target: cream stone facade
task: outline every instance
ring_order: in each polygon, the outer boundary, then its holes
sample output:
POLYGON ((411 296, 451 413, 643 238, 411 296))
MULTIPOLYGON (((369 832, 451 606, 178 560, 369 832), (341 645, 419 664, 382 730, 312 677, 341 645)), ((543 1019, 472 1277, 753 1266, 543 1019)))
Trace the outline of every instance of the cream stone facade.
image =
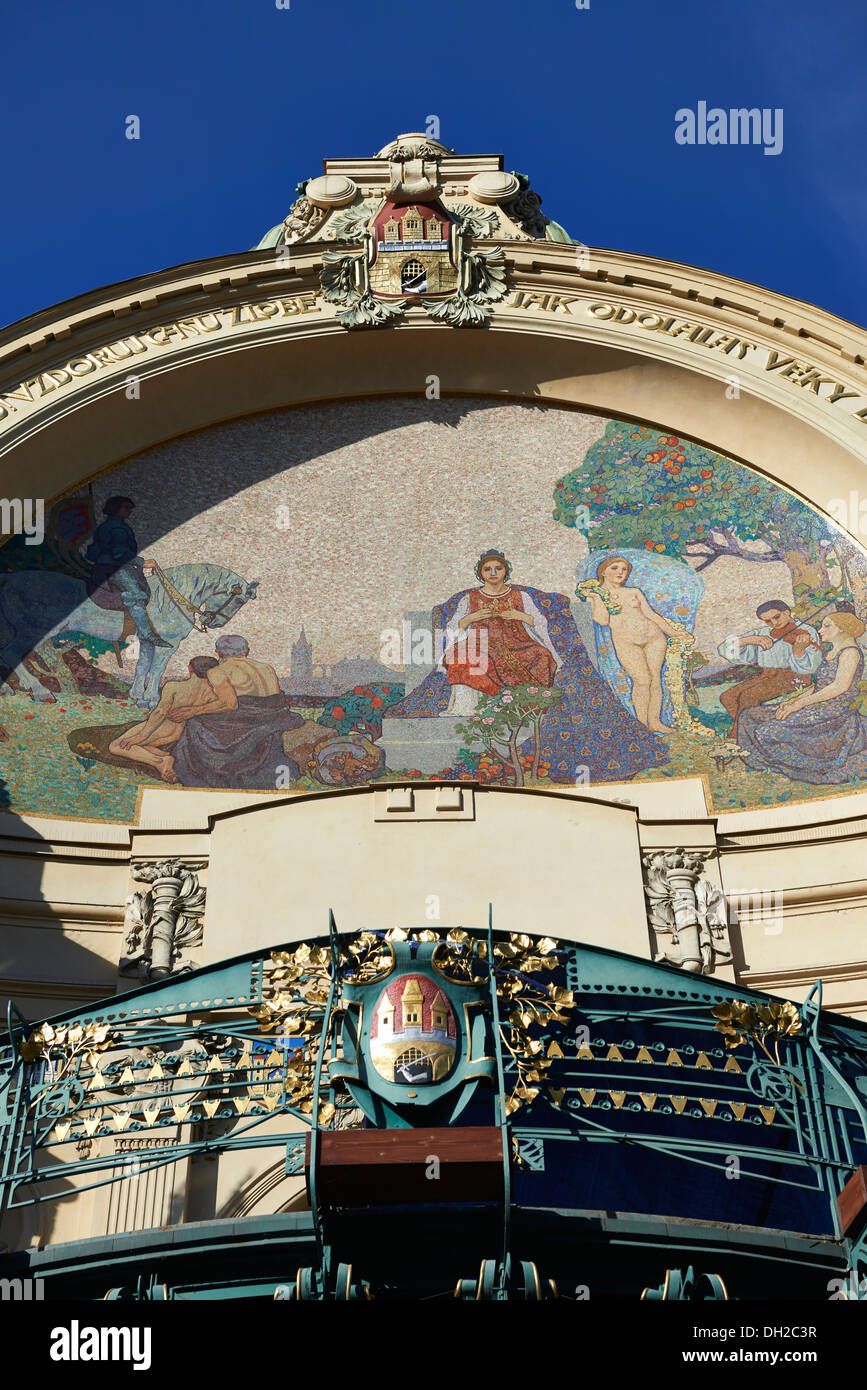
MULTIPOLYGON (((139 870, 163 863, 183 865, 204 892, 200 937, 184 953, 194 967, 325 934, 331 910, 341 931, 432 925, 483 928, 490 904, 497 929, 586 943, 638 957, 674 959, 669 935, 654 923, 646 892, 652 856, 693 853, 692 886, 703 883, 718 906, 705 931, 704 973, 798 1002, 822 979, 825 1007, 867 1020, 867 793, 828 786, 821 795, 753 809, 716 810, 701 776, 547 789, 412 781, 317 791, 254 791, 145 785, 133 816, 125 822, 0 812, 0 990, 29 1021, 67 1011, 143 982, 123 972, 139 870)), ((432 377, 442 398, 476 397, 562 407, 668 430, 757 470, 828 516, 837 500, 862 495, 867 457, 867 338, 863 330, 804 303, 708 271, 631 254, 533 237, 504 217, 497 234, 476 238, 478 248, 503 252, 507 287, 484 329, 445 325, 411 304, 399 326, 347 332, 320 287, 328 230, 269 247, 185 265, 96 291, 33 315, 0 334, 0 464, 7 496, 56 499, 144 451, 218 424, 320 403, 423 396, 432 377)), ((286 1175, 283 1160, 252 1152, 184 1160, 152 1177, 57 1202, 52 1218, 11 1217, 2 1237, 10 1249, 218 1217, 289 1211, 303 1203, 303 1175, 286 1175)), ((438 160, 443 195, 486 211, 503 160, 445 154, 438 160)), ((338 180, 326 218, 346 214, 348 179, 356 202, 386 193, 394 159, 326 159, 324 177, 338 180)), ((122 1168, 124 1137, 94 1139, 122 1168)), ((154 1144, 180 1143, 181 1125, 154 1135, 154 1144)))

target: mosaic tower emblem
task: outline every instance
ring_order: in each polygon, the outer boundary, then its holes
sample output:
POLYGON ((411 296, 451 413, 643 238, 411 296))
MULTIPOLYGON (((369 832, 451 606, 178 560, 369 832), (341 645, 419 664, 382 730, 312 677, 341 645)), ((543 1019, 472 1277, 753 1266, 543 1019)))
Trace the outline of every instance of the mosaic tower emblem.
POLYGON ((370 1054, 373 1065, 379 1075, 394 1083, 413 1086, 431 1084, 445 1079, 453 1067, 456 1054, 456 1023, 451 1005, 435 982, 420 975, 400 975, 385 988, 377 1004, 370 1039, 370 1054))
POLYGON ((429 930, 422 940, 411 940, 403 930, 388 934, 375 976, 357 965, 342 979, 340 992, 341 1052, 329 1064, 329 1080, 343 1082, 369 1121, 402 1127, 420 1122, 449 1124, 464 1109, 481 1081, 491 1086, 495 1079, 495 1062, 488 1045, 490 988, 486 978, 453 977, 446 967, 453 953, 429 930))
POLYGON ((361 251, 324 251, 321 280, 323 298, 339 306, 338 321, 346 328, 385 326, 416 303, 432 317, 455 326, 479 326, 489 321, 492 305, 505 297, 507 291, 505 255, 501 246, 471 250, 472 239, 493 236, 498 216, 491 210, 466 203, 446 208, 437 196, 438 162, 408 161, 394 165, 395 178, 384 199, 361 202, 335 215, 332 225, 336 241, 361 245, 361 251))
POLYGON ((399 205, 389 198, 371 223, 373 260, 370 266, 369 279, 372 293, 387 299, 410 297, 449 298, 459 288, 459 277, 454 255, 454 234, 459 224, 438 201, 421 204, 399 205))

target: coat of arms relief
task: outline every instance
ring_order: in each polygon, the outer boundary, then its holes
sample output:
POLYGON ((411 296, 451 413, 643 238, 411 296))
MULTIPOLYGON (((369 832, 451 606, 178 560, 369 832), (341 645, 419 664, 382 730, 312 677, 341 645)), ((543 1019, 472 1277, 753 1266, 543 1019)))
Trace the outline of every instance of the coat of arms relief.
POLYGON ((324 241, 337 243, 338 249, 324 251, 321 276, 322 298, 338 307, 337 319, 345 328, 380 327, 396 321, 410 308, 420 306, 434 319, 453 326, 484 326, 491 317, 492 307, 507 294, 506 257, 502 247, 478 244, 493 239, 532 240, 560 230, 540 213, 540 201, 525 176, 491 168, 467 177, 447 168, 455 153, 437 141, 420 136, 403 136, 376 154, 377 185, 365 188, 344 173, 330 173, 297 186, 300 195, 283 225, 276 247, 279 252, 301 242, 324 241))

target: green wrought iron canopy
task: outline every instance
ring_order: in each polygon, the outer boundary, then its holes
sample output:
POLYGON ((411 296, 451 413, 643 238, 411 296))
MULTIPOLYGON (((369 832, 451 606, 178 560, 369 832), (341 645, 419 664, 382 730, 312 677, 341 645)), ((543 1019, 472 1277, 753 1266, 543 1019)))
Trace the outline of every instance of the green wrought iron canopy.
MULTIPOLYGON (((421 1223, 440 1205, 466 1209, 466 1232, 484 1231, 491 1297, 538 1287, 515 1250, 557 1210, 566 1224, 579 1213, 610 1211, 813 1236, 840 1248, 842 1265, 864 1274, 863 1234, 843 1228, 836 1201, 852 1172, 867 1161, 867 1028, 821 1009, 821 985, 799 1006, 670 967, 571 942, 483 929, 409 929, 340 934, 332 920, 328 935, 189 972, 32 1025, 10 1005, 7 1044, 0 1052, 0 1212, 124 1180, 115 1153, 83 1141, 124 1136, 124 1155, 140 1174, 185 1157, 252 1149, 285 1151, 286 1172, 306 1175, 313 1257, 291 1272, 297 1297, 333 1297, 349 1244, 364 1249, 370 1217, 412 1207, 421 1223), (169 1149, 148 1142, 169 1130, 177 1137, 169 1149)), ((415 1281, 410 1259, 401 1279, 415 1281)))

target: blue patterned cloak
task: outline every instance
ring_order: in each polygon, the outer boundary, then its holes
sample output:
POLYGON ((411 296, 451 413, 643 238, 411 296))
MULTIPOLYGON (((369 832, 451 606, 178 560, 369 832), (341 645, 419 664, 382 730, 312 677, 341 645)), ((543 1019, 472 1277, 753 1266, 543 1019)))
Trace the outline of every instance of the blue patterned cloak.
MULTIPOLYGON (((575 784, 580 767, 589 769, 582 779, 596 783, 629 780, 642 770, 669 762, 669 753, 665 740, 654 735, 623 706, 594 667, 578 632, 567 596, 543 592, 525 585, 512 585, 520 592, 528 594, 547 622, 550 640, 562 663, 555 678, 555 686, 563 691, 563 699, 546 713, 541 722, 541 761, 549 764, 551 781, 575 784)), ((389 717, 413 717, 436 716, 446 712, 452 690, 445 674, 435 670, 413 691, 389 710, 389 717)), ((462 598, 471 591, 465 589, 432 611, 434 633, 446 630, 462 598)))

